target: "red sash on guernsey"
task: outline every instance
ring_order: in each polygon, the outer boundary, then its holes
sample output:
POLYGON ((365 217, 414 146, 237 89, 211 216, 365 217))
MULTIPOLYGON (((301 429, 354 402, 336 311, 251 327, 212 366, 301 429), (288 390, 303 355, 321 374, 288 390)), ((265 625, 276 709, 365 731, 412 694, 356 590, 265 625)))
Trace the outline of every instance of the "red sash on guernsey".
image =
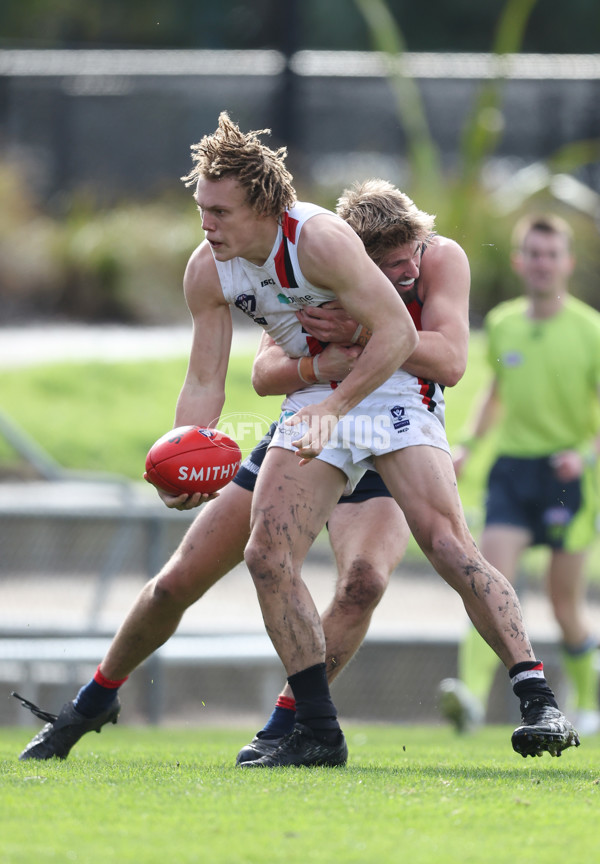
MULTIPOLYGON (((428 411, 433 412, 437 405, 433 398, 435 391, 435 384, 423 378, 418 378, 423 404, 427 406, 428 411)), ((414 299, 405 305, 418 331, 422 331, 422 324, 421 320, 422 306, 418 299, 414 299)))
MULTIPOLYGON (((282 218, 282 240, 274 259, 277 276, 282 287, 289 289, 297 288, 298 284, 295 276, 288 249, 288 243, 296 244, 296 235, 299 220, 292 218, 286 210, 282 218)), ((323 351, 326 345, 307 333, 306 340, 310 355, 315 356, 323 351)), ((336 382, 330 382, 333 389, 338 386, 336 382)))
POLYGON ((298 220, 290 217, 287 211, 283 213, 282 222, 282 231, 283 235, 281 243, 274 260, 277 276, 282 287, 290 289, 297 288, 298 284, 293 269, 288 249, 288 241, 295 245, 298 220))

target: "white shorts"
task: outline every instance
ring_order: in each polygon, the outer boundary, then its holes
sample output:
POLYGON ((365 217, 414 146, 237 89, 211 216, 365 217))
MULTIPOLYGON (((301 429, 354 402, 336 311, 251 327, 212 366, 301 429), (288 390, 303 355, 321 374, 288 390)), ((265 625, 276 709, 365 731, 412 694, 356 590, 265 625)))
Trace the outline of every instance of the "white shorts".
MULTIPOLYGON (((433 446, 450 453, 445 430, 445 402, 440 385, 425 382, 400 370, 370 394, 338 422, 332 437, 317 458, 342 470, 349 480, 344 494, 350 494, 366 471, 374 468, 372 457, 382 455, 412 446, 422 445, 433 446)), ((306 424, 287 426, 284 422, 304 406, 320 402, 332 393, 330 388, 314 386, 292 394, 285 399, 276 430, 270 445, 296 451, 292 444, 306 432, 306 424)))

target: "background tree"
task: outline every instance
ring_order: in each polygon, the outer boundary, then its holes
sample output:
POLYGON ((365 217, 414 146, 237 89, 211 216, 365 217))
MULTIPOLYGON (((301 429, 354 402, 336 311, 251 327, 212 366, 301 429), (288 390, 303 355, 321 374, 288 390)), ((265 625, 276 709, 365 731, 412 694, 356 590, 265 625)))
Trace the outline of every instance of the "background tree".
MULTIPOLYGON (((596 270, 599 264, 597 220, 600 216, 598 196, 582 187, 576 195, 577 182, 572 175, 600 156, 600 139, 573 142, 521 173, 521 181, 533 170, 538 182, 529 186, 516 180, 509 189, 497 189, 485 183, 484 170, 502 135, 503 60, 521 50, 539 0, 506 0, 496 23, 491 51, 497 65, 497 77, 482 82, 462 131, 459 157, 456 170, 445 175, 441 169, 441 154, 431 134, 417 85, 406 73, 402 58, 406 52, 404 35, 392 11, 394 0, 354 0, 370 31, 372 47, 386 57, 388 73, 395 95, 399 118, 407 139, 407 154, 410 164, 410 179, 406 190, 425 210, 436 213, 438 229, 461 242, 470 257, 473 274, 473 314, 477 322, 491 306, 517 290, 509 264, 509 238, 512 225, 521 211, 539 208, 564 209, 582 243, 580 271, 596 270)), ((581 297, 597 307, 598 301, 591 281, 584 279, 587 289, 580 292, 581 297)))

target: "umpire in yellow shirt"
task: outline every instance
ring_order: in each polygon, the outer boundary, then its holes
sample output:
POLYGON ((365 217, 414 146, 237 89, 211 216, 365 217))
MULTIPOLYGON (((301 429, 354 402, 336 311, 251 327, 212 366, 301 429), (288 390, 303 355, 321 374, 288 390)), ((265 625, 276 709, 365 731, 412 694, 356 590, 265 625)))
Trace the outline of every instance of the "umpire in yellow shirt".
MULTIPOLYGON (((561 633, 563 663, 574 688, 574 721, 581 735, 599 732, 597 642, 586 620, 584 567, 586 552, 596 534, 596 462, 600 447, 600 313, 569 295, 568 284, 574 268, 571 228, 564 220, 550 214, 524 217, 515 227, 512 265, 524 285, 524 296, 501 304, 489 313, 485 323, 488 339, 488 357, 494 379, 479 409, 473 429, 456 454, 455 467, 459 475, 475 442, 497 426, 497 457, 488 479, 485 526, 480 543, 483 556, 514 582, 519 560, 526 547, 539 545, 549 547, 550 555, 546 579, 548 595, 561 633)), ((496 658, 472 627, 459 650, 459 679, 447 679, 440 684, 442 713, 462 732, 482 722, 495 671, 496 658)))

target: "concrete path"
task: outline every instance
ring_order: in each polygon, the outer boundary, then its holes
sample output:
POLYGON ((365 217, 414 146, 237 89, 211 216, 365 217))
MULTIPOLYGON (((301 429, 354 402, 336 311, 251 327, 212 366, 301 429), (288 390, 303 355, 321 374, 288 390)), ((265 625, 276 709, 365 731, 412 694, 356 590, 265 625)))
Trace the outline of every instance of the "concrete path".
MULTIPOLYGON (((47 362, 77 362, 93 360, 122 361, 162 357, 185 357, 189 352, 191 341, 191 326, 163 327, 131 327, 116 325, 103 325, 54 324, 4 328, 0 328, 0 368, 12 368, 35 365, 47 362)), ((256 348, 262 331, 258 328, 235 322, 232 350, 252 351, 256 348)))

